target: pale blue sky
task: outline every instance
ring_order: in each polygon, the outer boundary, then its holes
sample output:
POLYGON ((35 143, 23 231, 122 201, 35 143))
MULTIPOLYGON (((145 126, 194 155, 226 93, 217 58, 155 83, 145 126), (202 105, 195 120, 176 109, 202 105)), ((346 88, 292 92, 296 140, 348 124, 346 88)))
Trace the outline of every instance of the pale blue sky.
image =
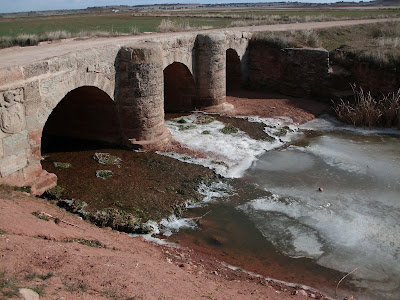
MULTIPOLYGON (((155 4, 178 3, 205 3, 209 4, 222 3, 239 3, 276 2, 281 1, 290 2, 294 2, 297 0, 269 0, 264 1, 260 0, 214 0, 216 1, 208 0, 136 0, 0 0, 0 13, 27 11, 54 10, 59 9, 76 9, 94 6, 119 5, 136 5, 155 4)), ((339 0, 298 0, 296 2, 321 3, 333 3, 339 0)))

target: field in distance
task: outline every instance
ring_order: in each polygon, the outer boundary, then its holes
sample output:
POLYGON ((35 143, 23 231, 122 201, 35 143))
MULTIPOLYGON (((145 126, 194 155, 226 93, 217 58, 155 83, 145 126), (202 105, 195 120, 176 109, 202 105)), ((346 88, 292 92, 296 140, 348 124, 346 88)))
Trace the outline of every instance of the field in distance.
POLYGON ((28 13, 0 16, 0 36, 14 38, 22 34, 33 34, 39 36, 48 32, 65 31, 74 36, 79 36, 79 32, 95 32, 110 33, 110 35, 163 31, 159 26, 163 19, 177 25, 176 31, 185 30, 220 28, 234 26, 262 25, 267 24, 354 19, 390 17, 400 17, 400 8, 393 8, 362 6, 345 7, 324 5, 320 6, 300 6, 290 5, 263 7, 248 4, 244 7, 206 6, 194 8, 190 6, 172 11, 170 6, 166 6, 165 9, 132 11, 118 7, 106 9, 102 8, 73 11, 75 15, 68 11, 57 11, 57 15, 47 15, 43 12, 39 13, 28 13), (30 14, 39 15, 32 17, 26 16, 30 14))

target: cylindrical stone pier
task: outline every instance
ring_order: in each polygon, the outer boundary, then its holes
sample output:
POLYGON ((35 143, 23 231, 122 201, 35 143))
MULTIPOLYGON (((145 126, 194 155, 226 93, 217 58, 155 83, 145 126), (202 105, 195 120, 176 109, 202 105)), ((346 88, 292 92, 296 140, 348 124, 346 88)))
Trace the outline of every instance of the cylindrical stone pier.
POLYGON ((224 34, 219 33, 205 35, 201 34, 197 36, 195 44, 195 56, 194 73, 198 97, 196 105, 198 107, 204 107, 222 105, 226 100, 226 59, 225 42, 226 38, 224 34))
POLYGON ((163 77, 162 54, 161 49, 157 43, 151 42, 147 42, 130 47, 123 47, 120 52, 119 69, 120 73, 117 82, 118 106, 121 124, 121 130, 126 144, 147 149, 159 149, 168 145, 171 139, 171 135, 164 125, 164 112, 163 77))

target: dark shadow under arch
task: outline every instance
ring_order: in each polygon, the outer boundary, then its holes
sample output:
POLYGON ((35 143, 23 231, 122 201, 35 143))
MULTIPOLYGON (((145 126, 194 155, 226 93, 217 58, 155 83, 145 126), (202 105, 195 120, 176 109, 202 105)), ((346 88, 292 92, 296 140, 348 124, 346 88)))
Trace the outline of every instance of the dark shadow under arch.
POLYGON ((241 85, 242 76, 241 63, 240 59, 237 53, 234 49, 230 48, 226 50, 226 86, 227 94, 228 94, 233 91, 236 90, 240 89, 241 85))
POLYGON ((96 148, 94 141, 106 144, 119 144, 121 140, 119 119, 116 105, 108 94, 96 87, 90 86, 85 86, 74 89, 70 92, 59 102, 50 115, 44 127, 42 135, 42 153, 57 151, 72 151, 81 149, 96 148))
POLYGON ((181 112, 194 110, 196 105, 196 97, 195 83, 192 75, 189 69, 183 64, 178 62, 174 62, 168 66, 164 70, 164 106, 165 112, 181 112))

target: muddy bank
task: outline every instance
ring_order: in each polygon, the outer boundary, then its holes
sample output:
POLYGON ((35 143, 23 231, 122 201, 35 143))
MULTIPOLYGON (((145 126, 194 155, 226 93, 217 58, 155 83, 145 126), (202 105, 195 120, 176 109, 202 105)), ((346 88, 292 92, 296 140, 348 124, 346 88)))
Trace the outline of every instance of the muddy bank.
POLYGON ((79 213, 94 223, 103 227, 111 227, 123 231, 140 233, 147 228, 141 225, 149 220, 159 221, 172 214, 180 215, 187 202, 197 202, 202 199, 197 192, 198 184, 207 183, 217 180, 217 176, 209 169, 199 166, 182 162, 150 152, 137 152, 129 150, 107 148, 66 152, 57 152, 47 153, 42 164, 45 170, 57 174, 59 186, 44 197, 63 199, 74 199, 75 202, 65 201, 58 204, 79 213), (113 156, 120 158, 120 162, 109 164, 100 164, 92 157, 97 153, 108 153, 113 156), (111 171, 112 176, 104 179, 97 177, 100 170, 111 171), (124 227, 128 226, 130 222, 136 223, 137 229, 124 227), (109 215, 108 219, 103 218, 105 213, 109 215))

